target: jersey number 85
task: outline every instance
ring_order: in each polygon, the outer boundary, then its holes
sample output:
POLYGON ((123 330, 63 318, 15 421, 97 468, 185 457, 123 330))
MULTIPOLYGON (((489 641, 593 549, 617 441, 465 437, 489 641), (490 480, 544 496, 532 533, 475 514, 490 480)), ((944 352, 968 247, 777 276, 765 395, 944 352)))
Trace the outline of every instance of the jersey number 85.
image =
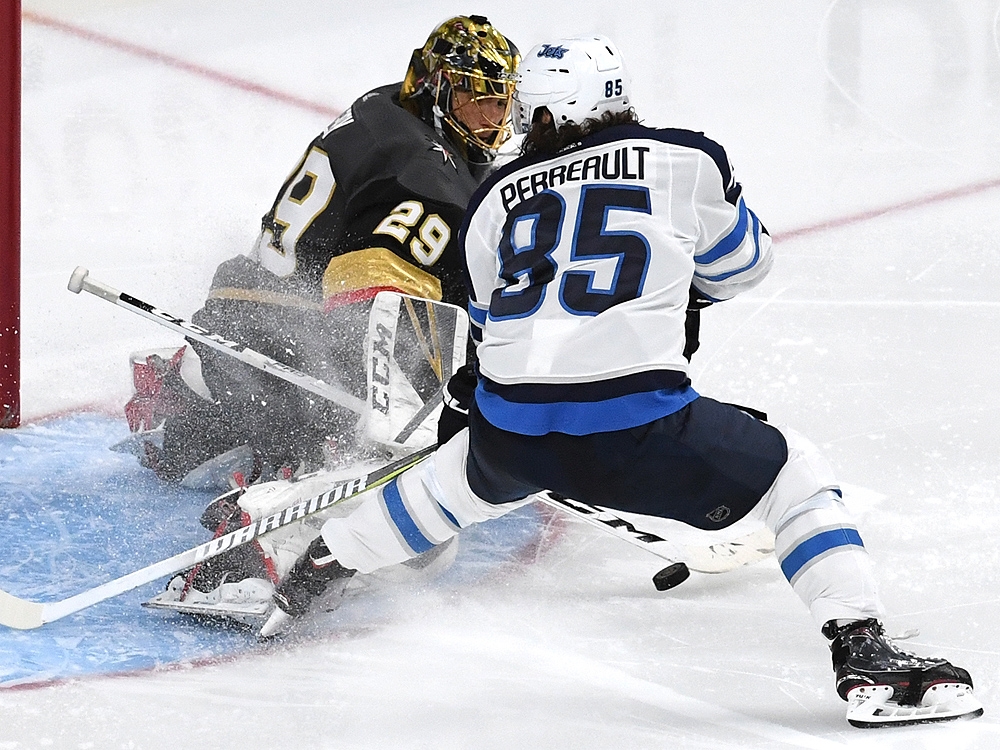
POLYGON ((650 244, 643 235, 632 230, 608 230, 608 215, 617 210, 651 214, 649 190, 641 187, 583 186, 581 190, 578 213, 570 242, 570 261, 616 260, 610 284, 598 287, 596 271, 571 268, 561 272, 552 254, 560 243, 567 219, 564 198, 552 191, 545 191, 519 204, 508 214, 498 249, 500 268, 498 275, 505 285, 493 291, 489 309, 490 318, 497 320, 527 317, 537 311, 543 302, 549 284, 558 279, 559 302, 572 315, 591 316, 641 295, 650 259, 650 244))

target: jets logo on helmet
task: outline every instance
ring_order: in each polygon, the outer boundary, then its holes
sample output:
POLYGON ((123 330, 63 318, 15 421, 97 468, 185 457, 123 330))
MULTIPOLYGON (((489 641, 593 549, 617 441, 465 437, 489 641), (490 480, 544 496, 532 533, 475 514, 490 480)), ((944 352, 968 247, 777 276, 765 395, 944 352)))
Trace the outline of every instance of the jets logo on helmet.
POLYGON ((612 41, 603 35, 565 39, 538 45, 528 52, 518 71, 518 81, 514 97, 513 121, 515 133, 526 133, 530 128, 537 111, 544 106, 549 111, 557 129, 571 122, 582 126, 587 119, 598 119, 606 113, 627 112, 631 107, 631 81, 619 51, 612 41))
POLYGON ((561 45, 553 46, 546 44, 542 44, 536 56, 539 57, 562 59, 567 50, 563 47, 561 45))

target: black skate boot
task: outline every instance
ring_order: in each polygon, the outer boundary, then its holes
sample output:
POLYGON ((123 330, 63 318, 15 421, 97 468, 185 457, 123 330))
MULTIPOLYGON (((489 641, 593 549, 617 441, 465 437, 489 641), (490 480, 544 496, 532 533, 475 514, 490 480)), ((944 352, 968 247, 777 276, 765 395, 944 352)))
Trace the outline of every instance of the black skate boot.
POLYGON ((324 594, 331 583, 338 582, 342 585, 339 592, 343 592, 355 570, 343 567, 334 557, 320 536, 312 542, 306 552, 295 564, 292 569, 275 590, 273 597, 275 607, 259 633, 260 638, 269 638, 278 634, 287 627, 291 619, 305 614, 309 609, 313 600, 324 594))
POLYGON ((885 634, 881 624, 875 618, 838 625, 836 621, 827 622, 821 630, 830 641, 838 694, 848 703, 847 719, 852 726, 865 728, 922 723, 977 717, 983 713, 983 707, 974 696, 971 677, 967 671, 941 658, 926 658, 900 650, 885 634))

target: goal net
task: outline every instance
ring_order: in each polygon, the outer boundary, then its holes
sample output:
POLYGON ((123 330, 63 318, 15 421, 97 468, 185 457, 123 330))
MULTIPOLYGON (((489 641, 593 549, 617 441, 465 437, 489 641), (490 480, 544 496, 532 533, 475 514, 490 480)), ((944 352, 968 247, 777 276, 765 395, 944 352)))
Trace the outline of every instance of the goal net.
POLYGON ((5 0, 0 11, 0 227, 0 350, 0 427, 17 427, 20 421, 20 55, 21 22, 20 0, 5 0))

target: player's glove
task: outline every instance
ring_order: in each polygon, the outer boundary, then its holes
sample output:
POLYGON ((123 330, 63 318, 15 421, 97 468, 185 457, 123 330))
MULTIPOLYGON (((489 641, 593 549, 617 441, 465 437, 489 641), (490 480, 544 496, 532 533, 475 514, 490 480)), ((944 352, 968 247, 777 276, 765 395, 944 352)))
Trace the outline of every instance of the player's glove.
POLYGON ((444 406, 438 422, 438 445, 442 445, 461 430, 468 426, 468 415, 478 381, 474 365, 469 364, 458 370, 449 381, 444 394, 444 406))

